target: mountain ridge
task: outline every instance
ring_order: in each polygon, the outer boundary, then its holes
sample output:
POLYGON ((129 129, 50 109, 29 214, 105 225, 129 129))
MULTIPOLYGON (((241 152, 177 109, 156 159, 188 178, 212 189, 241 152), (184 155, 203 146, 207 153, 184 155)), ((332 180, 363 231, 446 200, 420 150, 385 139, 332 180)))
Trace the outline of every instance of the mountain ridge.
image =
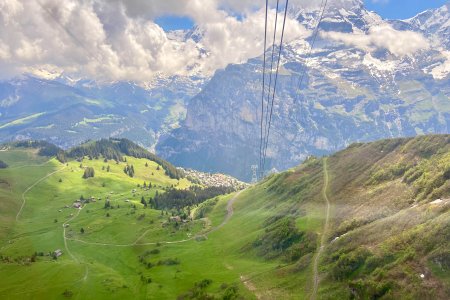
MULTIPOLYGON (((447 43, 449 30, 444 21, 433 25, 427 21, 438 15, 445 19, 448 15, 448 5, 424 12, 408 20, 384 20, 374 12, 367 11, 360 1, 336 1, 326 12, 314 50, 308 58, 308 54, 311 38, 294 40, 284 47, 269 155, 269 168, 282 170, 295 165, 310 155, 322 155, 342 148, 355 141, 366 141, 389 137, 448 132, 450 65, 450 47, 447 43), (427 50, 421 50, 413 55, 403 55, 405 46, 384 49, 375 35, 381 30, 388 30, 393 34, 406 34, 423 35, 431 47, 427 50), (301 88, 297 86, 303 67, 308 69, 301 88), (363 45, 348 44, 348 38, 363 41, 363 45)), ((45 139, 67 149, 86 140, 107 137, 126 137, 170 160, 188 168, 195 167, 203 171, 232 173, 241 179, 250 180, 250 166, 257 161, 258 130, 256 122, 260 93, 262 57, 258 57, 241 64, 233 64, 215 72, 211 78, 191 77, 166 77, 162 75, 144 87, 124 82, 100 83, 89 80, 60 77, 46 81, 29 77, 25 80, 3 81, 0 85, 0 115, 3 121, 0 125, 0 141, 27 139, 45 139), (44 103, 44 109, 37 109, 35 105, 44 103), (223 151, 225 156, 214 154, 223 151)), ((319 12, 316 4, 310 8, 293 8, 289 13, 310 31, 314 26, 319 12)), ((202 32, 198 27, 188 31, 174 34, 174 38, 194 38, 201 42, 202 32)))
MULTIPOLYGON (((374 140, 391 137, 410 136, 431 133, 448 133, 450 106, 450 63, 447 70, 445 51, 437 49, 419 50, 413 55, 402 55, 404 46, 383 49, 375 43, 385 43, 376 39, 377 30, 388 30, 395 34, 411 36, 419 42, 423 39, 421 31, 405 21, 384 20, 362 8, 353 13, 354 18, 340 8, 325 14, 325 21, 331 14, 334 25, 324 25, 311 56, 307 56, 309 44, 301 40, 292 41, 284 47, 273 117, 273 128, 269 143, 267 168, 285 169, 297 164, 310 155, 322 155, 342 149, 353 142, 374 140), (363 43, 361 47, 355 44, 345 44, 350 36, 363 43), (304 67, 307 71, 301 88, 297 86, 304 67), (330 31, 336 26, 338 32, 330 31)), ((259 116, 262 56, 239 65, 231 65, 215 74, 198 95, 191 100, 188 106, 186 120, 177 128, 161 139, 156 148, 157 152, 169 160, 186 167, 191 164, 209 171, 225 171, 239 178, 249 179, 251 175, 250 166, 258 161, 259 116), (201 163, 196 162, 202 156, 201 163)), ((428 39, 438 37, 429 31, 428 39)), ((443 48, 445 40, 437 40, 443 48)), ((297 17, 300 21, 308 19, 297 17)), ((300 12, 307 16, 308 12, 300 12)))

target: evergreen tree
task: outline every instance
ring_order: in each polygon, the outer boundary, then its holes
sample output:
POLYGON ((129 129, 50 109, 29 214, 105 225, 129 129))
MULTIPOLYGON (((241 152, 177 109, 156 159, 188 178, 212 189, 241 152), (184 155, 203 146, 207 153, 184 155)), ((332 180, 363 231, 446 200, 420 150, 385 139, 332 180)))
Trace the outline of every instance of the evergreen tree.
POLYGON ((94 177, 95 175, 95 173, 94 168, 90 167, 87 167, 85 170, 82 178, 87 179, 87 178, 94 177))
POLYGON ((106 209, 110 208, 111 206, 111 204, 109 200, 106 200, 104 207, 106 209))

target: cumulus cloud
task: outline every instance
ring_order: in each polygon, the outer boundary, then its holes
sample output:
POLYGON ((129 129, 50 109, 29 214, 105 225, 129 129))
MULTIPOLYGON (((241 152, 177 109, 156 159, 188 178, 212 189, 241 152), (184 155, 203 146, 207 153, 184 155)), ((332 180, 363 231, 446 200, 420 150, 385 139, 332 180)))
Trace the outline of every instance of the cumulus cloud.
MULTIPOLYGON (((216 70, 232 63, 239 63, 261 54, 263 45, 264 12, 262 7, 256 7, 250 1, 220 0, 167 0, 163 1, 143 0, 45 0, 28 1, 24 0, 1 0, 0 5, 0 74, 3 78, 27 72, 63 72, 69 75, 108 81, 115 80, 129 80, 144 82, 151 80, 156 74, 177 75, 196 73, 209 75, 216 70), (202 33, 202 38, 199 42, 192 39, 174 38, 154 22, 156 17, 167 15, 187 16, 194 20, 198 31, 202 33)), ((287 23, 286 41, 309 34, 296 20, 289 19, 287 23)), ((272 9, 270 20, 274 20, 275 13, 272 9)))
POLYGON ((367 34, 361 33, 362 34, 335 32, 321 32, 322 37, 341 42, 347 45, 350 45, 366 51, 371 51, 379 49, 386 49, 393 54, 400 57, 411 55, 419 51, 428 49, 430 46, 429 42, 422 34, 411 31, 402 31, 396 30, 388 24, 380 24, 370 28, 367 34))

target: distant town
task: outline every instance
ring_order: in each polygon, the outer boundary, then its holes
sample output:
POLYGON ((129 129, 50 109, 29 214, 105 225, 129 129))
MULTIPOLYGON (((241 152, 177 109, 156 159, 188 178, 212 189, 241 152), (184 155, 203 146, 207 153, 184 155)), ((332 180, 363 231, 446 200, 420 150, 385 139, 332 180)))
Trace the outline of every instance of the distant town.
POLYGON ((195 170, 191 169, 177 168, 183 170, 187 178, 191 181, 195 183, 207 186, 214 186, 218 187, 221 186, 226 187, 230 187, 234 188, 238 190, 246 188, 250 184, 248 184, 228 175, 217 173, 214 174, 202 172, 195 170))

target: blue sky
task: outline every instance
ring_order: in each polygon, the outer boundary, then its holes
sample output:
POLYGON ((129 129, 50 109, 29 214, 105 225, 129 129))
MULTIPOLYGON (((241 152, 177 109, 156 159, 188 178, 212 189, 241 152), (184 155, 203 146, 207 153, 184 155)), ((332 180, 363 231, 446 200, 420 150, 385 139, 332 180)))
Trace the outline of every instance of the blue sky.
POLYGON ((186 17, 169 16, 166 16, 155 19, 155 23, 156 23, 160 26, 166 31, 184 29, 189 29, 193 27, 194 23, 190 18, 186 17))
POLYGON ((404 19, 412 17, 421 12, 431 8, 436 8, 450 2, 447 0, 366 0, 366 7, 370 10, 375 11, 383 17, 389 19, 404 19))
MULTIPOLYGON (((383 17, 389 19, 404 19, 412 17, 425 10, 432 8, 436 8, 450 2, 449 0, 365 0, 366 6, 369 10, 375 11, 383 17)), ((159 25, 166 31, 181 29, 189 29, 193 27, 194 23, 192 20, 187 17, 167 16, 156 18, 155 22, 159 25)))

